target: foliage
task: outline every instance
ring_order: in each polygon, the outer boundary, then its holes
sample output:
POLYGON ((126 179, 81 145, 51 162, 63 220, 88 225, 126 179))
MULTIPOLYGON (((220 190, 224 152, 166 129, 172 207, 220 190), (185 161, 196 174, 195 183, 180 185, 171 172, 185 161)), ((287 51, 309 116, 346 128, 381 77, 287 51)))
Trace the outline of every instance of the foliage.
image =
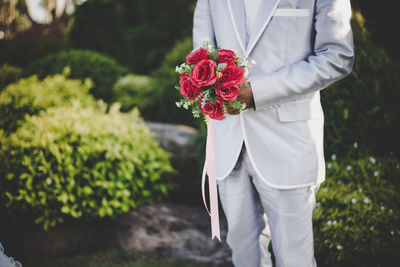
POLYGON ((314 215, 315 243, 317 258, 321 264, 328 266, 394 266, 390 264, 400 260, 398 253, 400 249, 400 196, 398 192, 400 188, 400 182, 398 178, 400 174, 400 161, 395 159, 386 157, 376 158, 369 156, 354 149, 345 157, 337 160, 334 155, 327 165, 327 180, 322 184, 317 196, 317 207, 314 215))
POLYGON ((83 79, 90 78, 94 84, 90 91, 95 98, 100 98, 107 102, 111 102, 114 98, 112 88, 118 78, 128 73, 128 70, 124 67, 118 64, 114 59, 96 52, 87 50, 67 50, 52 54, 47 56, 31 64, 25 72, 25 75, 37 74, 41 79, 51 74, 61 73, 66 66, 71 67, 71 78, 85 80, 83 79))
POLYGON ((36 214, 35 222, 41 224, 44 229, 48 229, 66 218, 91 218, 114 217, 133 208, 161 200, 174 185, 162 175, 172 172, 172 168, 168 161, 169 155, 158 146, 136 110, 126 114, 120 113, 118 105, 113 105, 107 114, 104 105, 103 110, 89 106, 83 108, 77 99, 72 106, 66 106, 50 108, 38 116, 27 116, 26 121, 18 130, 7 137, 0 135, 0 186, 6 198, 7 208, 11 211, 30 211, 36 214))
POLYGON ((19 68, 12 66, 8 64, 2 64, 4 65, 0 66, 0 92, 9 84, 17 81, 18 79, 21 75, 22 70, 19 68))
POLYGON ((14 131, 23 123, 26 115, 34 115, 50 107, 70 104, 73 99, 79 99, 84 106, 93 105, 95 101, 91 96, 87 94, 92 85, 88 79, 82 84, 79 80, 67 80, 68 72, 67 68, 64 73, 45 78, 43 81, 38 80, 37 76, 32 76, 28 78, 19 80, 17 83, 9 85, 0 95, 0 129, 2 129, 7 133, 14 131))
POLYGON ((152 73, 155 83, 154 101, 155 105, 150 108, 143 111, 144 117, 152 120, 166 122, 180 123, 193 126, 197 123, 190 112, 178 109, 175 103, 181 96, 175 86, 178 82, 178 76, 175 70, 175 67, 180 64, 191 51, 193 47, 191 38, 187 38, 177 42, 172 50, 167 54, 165 59, 161 66, 157 70, 152 73))
POLYGON ((322 91, 322 101, 325 113, 325 149, 327 155, 334 153, 339 154, 345 154, 348 147, 356 140, 367 145, 366 149, 370 151, 375 155, 393 155, 399 159, 400 153, 400 143, 399 139, 400 133, 400 107, 397 102, 400 97, 400 63, 393 61, 385 50, 375 46, 371 43, 369 34, 364 25, 364 20, 360 13, 356 12, 353 21, 353 28, 355 39, 355 51, 356 59, 353 71, 349 77, 337 83, 322 91))
POLYGON ((155 104, 153 95, 155 90, 154 85, 153 79, 147 76, 141 75, 128 74, 128 75, 121 77, 115 84, 113 88, 115 97, 115 101, 119 102, 121 105, 121 110, 126 111, 130 110, 134 107, 137 107, 141 110, 145 108, 155 104))
POLYGON ((173 1, 157 0, 152 1, 142 0, 123 0, 119 1, 107 0, 88 0, 77 8, 75 15, 75 20, 70 34, 71 42, 74 47, 94 50, 106 54, 115 58, 122 64, 128 66, 131 71, 135 73, 147 74, 161 63, 166 52, 170 50, 176 40, 190 34, 192 29, 192 20, 195 2, 194 0, 177 0, 173 1))
POLYGON ((12 65, 24 68, 33 62, 51 53, 54 53, 64 49, 68 48, 69 44, 68 40, 64 37, 32 37, 23 36, 12 39, 6 39, 0 40, 0 64, 8 63, 12 65))

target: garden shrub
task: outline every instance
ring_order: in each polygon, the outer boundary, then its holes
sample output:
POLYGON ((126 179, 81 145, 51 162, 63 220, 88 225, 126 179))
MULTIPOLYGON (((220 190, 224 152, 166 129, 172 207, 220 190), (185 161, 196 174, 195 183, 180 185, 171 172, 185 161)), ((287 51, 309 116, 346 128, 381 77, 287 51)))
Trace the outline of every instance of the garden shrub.
POLYGON ((173 46, 177 40, 191 34, 192 28, 193 13, 196 1, 192 0, 176 0, 172 1, 158 0, 149 1, 147 0, 123 0, 119 1, 107 0, 89 0, 78 6, 74 16, 74 22, 70 33, 70 37, 73 47, 94 50, 108 55, 118 60, 118 62, 128 67, 132 72, 142 74, 148 74, 155 69, 162 63, 164 56, 173 46))
POLYGON ((67 49, 69 46, 69 42, 67 38, 60 36, 55 37, 45 36, 47 37, 39 36, 29 36, 23 34, 12 39, 4 39, 0 40, 0 64, 8 63, 21 68, 25 68, 33 62, 51 53, 55 53, 61 50, 67 49))
POLYGON ((105 108, 83 107, 77 99, 72 106, 53 107, 35 116, 28 115, 25 122, 17 131, 6 137, 0 133, 0 187, 6 200, 2 201, 10 212, 28 211, 35 214, 35 222, 48 229, 67 218, 78 218, 89 219, 107 217, 113 218, 134 208, 161 200, 173 186, 166 174, 173 171, 168 160, 170 155, 160 148, 153 138, 151 133, 135 109, 128 113, 119 113, 119 105, 113 105, 107 114, 105 108))
POLYGON ((156 71, 151 74, 155 82, 154 85, 155 89, 154 98, 154 106, 144 110, 143 113, 146 118, 157 121, 175 123, 180 123, 193 126, 197 125, 199 120, 195 120, 191 112, 186 110, 178 109, 175 104, 175 103, 180 97, 179 91, 175 89, 175 86, 178 82, 178 75, 175 70, 176 66, 184 62, 187 55, 192 51, 193 47, 191 37, 177 42, 173 49, 167 54, 165 59, 161 66, 156 71))
POLYGON ((120 77, 127 74, 128 70, 124 67, 118 64, 114 59, 96 52, 87 50, 67 50, 46 56, 46 57, 32 63, 25 71, 25 75, 37 74, 40 79, 52 74, 61 73, 66 66, 71 67, 71 73, 70 77, 74 79, 84 79, 89 78, 93 81, 94 85, 89 92, 96 98, 100 98, 107 102, 111 102, 113 99, 113 85, 120 77))
POLYGON ((400 161, 392 158, 368 156, 364 153, 357 153, 356 149, 346 156, 337 160, 335 155, 327 164, 327 180, 322 184, 317 196, 317 207, 314 215, 315 245, 317 260, 322 266, 391 266, 400 260, 398 253, 400 249, 400 197, 399 193, 400 187, 400 161))
POLYGON ((393 60, 385 50, 372 44, 370 35, 364 25, 364 20, 359 12, 355 12, 352 21, 355 43, 355 64, 352 73, 345 79, 321 91, 321 98, 325 115, 325 146, 326 156, 335 153, 345 154, 347 149, 356 140, 365 145, 368 151, 375 155, 384 156, 391 155, 399 159, 400 155, 400 107, 398 101, 400 94, 400 63, 393 60))
POLYGON ((155 90, 154 85, 152 78, 148 76, 140 75, 128 74, 128 75, 121 77, 116 83, 113 88, 115 96, 115 100, 121 104, 121 111, 127 111, 133 108, 133 107, 137 107, 141 110, 153 104, 154 99, 153 95, 155 90))
POLYGON ((21 75, 22 70, 19 68, 12 66, 8 64, 2 64, 4 65, 0 66, 0 93, 8 84, 16 82, 21 75))
POLYGON ((41 111, 51 107, 70 104, 72 99, 79 99, 84 106, 93 105, 96 101, 87 93, 92 86, 91 81, 87 78, 83 84, 78 80, 74 80, 68 79, 68 68, 65 73, 47 77, 42 82, 35 76, 20 80, 16 83, 9 85, 5 90, 0 93, 0 129, 3 129, 6 133, 15 131, 23 121, 26 114, 33 115, 37 114, 41 111))

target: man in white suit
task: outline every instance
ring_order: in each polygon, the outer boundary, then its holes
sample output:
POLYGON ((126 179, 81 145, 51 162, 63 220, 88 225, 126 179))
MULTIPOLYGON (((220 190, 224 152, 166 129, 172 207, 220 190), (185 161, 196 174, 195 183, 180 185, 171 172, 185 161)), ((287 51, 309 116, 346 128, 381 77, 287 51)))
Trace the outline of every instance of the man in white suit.
POLYGON ((232 249, 232 260, 236 267, 272 266, 269 258, 263 258, 268 244, 259 237, 265 227, 264 212, 267 216, 277 266, 309 267, 315 265, 312 228, 312 215, 315 205, 315 190, 325 178, 325 165, 323 151, 323 130, 324 116, 320 101, 320 90, 350 73, 354 62, 353 39, 350 23, 351 9, 349 0, 198 0, 195 11, 193 32, 194 48, 199 48, 206 37, 210 38, 214 46, 236 51, 240 57, 245 56, 257 63, 249 69, 249 85, 241 91, 238 99, 249 108, 243 112, 230 109, 226 118, 221 121, 213 120, 218 191, 228 225, 227 242, 232 249))

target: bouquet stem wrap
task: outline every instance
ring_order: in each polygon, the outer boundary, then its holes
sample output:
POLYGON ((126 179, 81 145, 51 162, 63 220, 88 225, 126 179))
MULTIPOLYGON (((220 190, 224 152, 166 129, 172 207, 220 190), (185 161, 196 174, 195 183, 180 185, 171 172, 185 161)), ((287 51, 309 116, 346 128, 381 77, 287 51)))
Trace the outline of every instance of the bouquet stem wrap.
POLYGON ((220 233, 219 217, 218 204, 218 196, 216 178, 216 164, 215 155, 214 140, 212 120, 207 116, 207 130, 206 153, 205 164, 204 164, 202 176, 202 196, 205 207, 211 218, 211 240, 215 237, 221 242, 220 233), (205 197, 205 180, 207 173, 208 170, 209 186, 210 209, 208 209, 205 197))

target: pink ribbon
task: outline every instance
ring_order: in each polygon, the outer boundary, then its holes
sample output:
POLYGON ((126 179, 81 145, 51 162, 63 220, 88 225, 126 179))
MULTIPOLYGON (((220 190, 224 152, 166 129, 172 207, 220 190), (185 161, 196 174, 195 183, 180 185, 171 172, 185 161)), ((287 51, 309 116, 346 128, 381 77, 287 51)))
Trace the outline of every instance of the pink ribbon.
POLYGON ((220 234, 219 218, 218 205, 218 198, 216 178, 216 164, 215 155, 214 140, 212 120, 207 116, 207 130, 206 153, 206 157, 203 169, 202 178, 202 194, 203 202, 207 211, 211 218, 211 240, 215 237, 221 241, 220 234), (208 169, 209 185, 210 209, 208 209, 207 204, 205 198, 205 180, 207 173, 208 169))

